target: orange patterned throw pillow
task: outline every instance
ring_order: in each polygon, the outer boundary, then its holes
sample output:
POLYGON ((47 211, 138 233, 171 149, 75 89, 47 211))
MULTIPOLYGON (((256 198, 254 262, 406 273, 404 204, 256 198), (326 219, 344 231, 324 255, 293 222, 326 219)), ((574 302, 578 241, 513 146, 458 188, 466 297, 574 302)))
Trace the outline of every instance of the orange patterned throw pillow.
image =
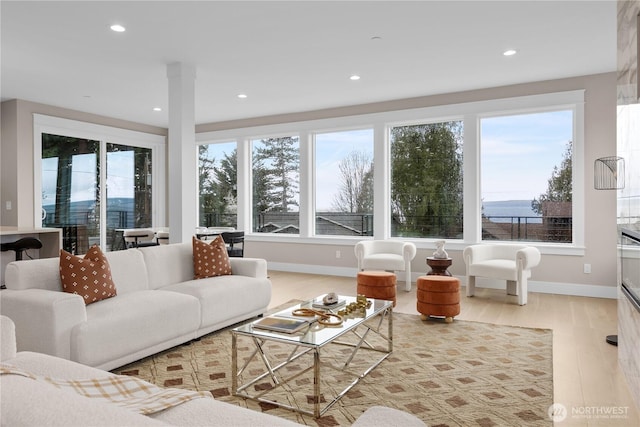
POLYGON ((63 291, 79 295, 83 298, 86 305, 111 297, 116 296, 116 288, 111 276, 111 271, 108 261, 103 253, 97 245, 93 245, 88 251, 83 258, 74 255, 63 250, 60 250, 60 263, 59 268, 63 291))
POLYGON ((193 248, 194 278, 199 279, 232 274, 231 266, 225 244, 221 236, 217 236, 214 240, 209 243, 200 240, 195 237, 192 238, 193 248))

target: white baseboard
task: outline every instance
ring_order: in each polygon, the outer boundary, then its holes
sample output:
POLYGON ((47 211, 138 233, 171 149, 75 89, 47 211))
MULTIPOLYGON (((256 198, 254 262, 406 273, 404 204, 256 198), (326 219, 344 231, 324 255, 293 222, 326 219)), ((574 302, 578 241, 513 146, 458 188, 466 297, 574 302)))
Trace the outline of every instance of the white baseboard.
MULTIPOLYGON (((609 286, 591 285, 575 283, 561 283, 530 281, 528 282, 529 292, 565 295, 614 299, 618 299, 618 288, 609 286)), ((343 277, 351 277, 355 278, 357 274, 357 268, 325 266, 270 262, 267 267, 271 270, 278 271, 336 276, 343 277)), ((501 289, 505 289, 505 282, 477 277, 476 282, 476 287, 480 288, 501 289)), ((413 273, 412 278, 414 282, 418 277, 425 273, 413 273)), ((466 281, 466 277, 458 277, 464 287, 466 281)))

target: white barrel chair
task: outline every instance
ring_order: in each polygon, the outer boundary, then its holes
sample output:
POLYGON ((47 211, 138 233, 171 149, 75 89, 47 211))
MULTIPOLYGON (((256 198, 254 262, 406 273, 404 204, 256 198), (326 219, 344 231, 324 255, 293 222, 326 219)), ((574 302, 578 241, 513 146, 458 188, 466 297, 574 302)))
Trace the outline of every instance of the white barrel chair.
POLYGON ((464 261, 466 265, 467 285, 467 297, 475 295, 475 282, 476 276, 504 280, 506 281, 507 295, 517 295, 519 305, 527 304, 528 280, 531 276, 531 269, 537 266, 542 258, 538 249, 530 246, 514 244, 479 244, 466 247, 463 252, 464 261))
POLYGON ((416 254, 416 247, 413 243, 397 240, 365 240, 357 243, 354 248, 356 257, 358 262, 358 271, 370 270, 401 271, 405 271, 405 291, 411 291, 411 262, 416 254))

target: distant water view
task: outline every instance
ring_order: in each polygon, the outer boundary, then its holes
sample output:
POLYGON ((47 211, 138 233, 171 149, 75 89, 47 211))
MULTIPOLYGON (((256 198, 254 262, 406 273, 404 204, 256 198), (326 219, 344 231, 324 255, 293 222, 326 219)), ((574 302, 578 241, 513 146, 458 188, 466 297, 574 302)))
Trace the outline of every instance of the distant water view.
MULTIPOLYGON (((528 223, 542 223, 541 216, 532 210, 530 200, 508 200, 506 201, 499 201, 483 202, 483 214, 493 222, 502 223, 508 223, 513 221, 517 221, 517 217, 526 218, 528 223)), ((110 198, 108 201, 108 227, 133 227, 134 213, 134 200, 131 198, 110 198)), ((70 202, 70 214, 73 219, 73 223, 85 224, 89 222, 89 217, 96 214, 94 201, 70 202)), ((54 216, 55 205, 43 205, 46 215, 45 223, 52 221, 54 216)))
POLYGON ((490 220, 494 222, 512 222, 512 217, 529 217, 527 222, 532 223, 537 223, 542 221, 541 216, 532 210, 531 205, 532 200, 508 200, 506 201, 499 201, 483 202, 483 213, 486 217, 490 217, 490 220), (532 217, 540 218, 539 220, 533 220, 532 217), (504 218, 495 218, 497 217, 506 217, 504 218))

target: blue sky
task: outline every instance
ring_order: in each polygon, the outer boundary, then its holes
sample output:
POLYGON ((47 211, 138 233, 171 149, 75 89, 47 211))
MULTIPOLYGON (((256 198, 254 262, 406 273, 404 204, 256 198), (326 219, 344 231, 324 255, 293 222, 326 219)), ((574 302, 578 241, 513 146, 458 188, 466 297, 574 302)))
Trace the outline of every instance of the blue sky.
MULTIPOLYGON (((133 198, 133 178, 134 168, 133 151, 118 151, 108 153, 108 170, 107 179, 108 197, 113 198, 119 197, 124 198, 133 198)), ((72 170, 73 175, 72 179, 71 198, 72 202, 95 199, 96 183, 96 158, 95 154, 74 155, 72 170)), ((55 194, 57 167, 57 158, 42 159, 42 178, 43 206, 55 204, 55 194)))
MULTIPOLYGON (((481 154, 482 158, 481 175, 482 200, 487 201, 512 200, 531 200, 546 192, 547 184, 555 166, 560 166, 568 143, 573 137, 573 114, 571 110, 485 118, 481 122, 482 136, 481 154)), ((322 133, 316 134, 316 210, 329 210, 340 185, 340 179, 337 164, 352 151, 364 151, 373 155, 373 131, 368 129, 340 132, 322 133)), ((222 152, 234 150, 235 142, 224 144, 212 144, 209 148, 209 154, 218 159, 222 158, 222 152)))
POLYGON ((554 166, 560 166, 568 143, 573 139, 573 111, 558 111, 521 115, 486 118, 481 121, 481 177, 482 199, 486 201, 509 200, 531 200, 546 192, 548 181, 552 174, 554 166))

